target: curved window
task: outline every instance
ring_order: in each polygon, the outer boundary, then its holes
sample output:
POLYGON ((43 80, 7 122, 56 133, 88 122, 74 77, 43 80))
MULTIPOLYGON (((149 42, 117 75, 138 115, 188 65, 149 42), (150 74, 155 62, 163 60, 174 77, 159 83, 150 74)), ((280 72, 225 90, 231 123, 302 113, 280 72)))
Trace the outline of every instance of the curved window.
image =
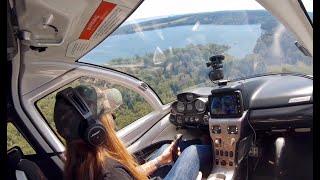
MULTIPOLYGON (((87 77, 82 77, 48 95, 41 99, 36 102, 36 106, 42 114, 44 118, 53 129, 62 141, 64 143, 65 143, 64 139, 58 134, 55 125, 53 117, 54 117, 54 111, 55 99, 56 93, 68 87, 75 87, 79 85, 88 85, 97 87, 102 88, 106 90, 105 92, 110 92, 107 90, 111 90, 116 89, 121 93, 121 99, 122 103, 114 109, 112 111, 116 128, 117 131, 123 128, 146 115, 153 111, 153 110, 150 104, 146 102, 144 98, 136 92, 123 86, 108 82, 104 80, 95 78, 87 77)), ((109 96, 114 96, 111 92, 109 96)))
POLYGON ((27 155, 36 154, 35 150, 32 147, 27 141, 24 137, 17 129, 11 122, 7 123, 7 150, 8 150, 13 147, 17 146, 20 147, 24 155, 27 155))

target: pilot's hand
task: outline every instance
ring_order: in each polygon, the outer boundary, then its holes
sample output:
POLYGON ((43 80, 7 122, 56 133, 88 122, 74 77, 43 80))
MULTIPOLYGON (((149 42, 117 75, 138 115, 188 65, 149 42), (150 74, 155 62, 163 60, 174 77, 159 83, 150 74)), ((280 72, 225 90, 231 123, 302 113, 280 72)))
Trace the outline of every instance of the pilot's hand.
POLYGON ((177 153, 178 157, 181 153, 180 148, 175 145, 173 141, 164 151, 159 157, 159 160, 162 165, 165 165, 170 163, 173 162, 173 153, 177 153))

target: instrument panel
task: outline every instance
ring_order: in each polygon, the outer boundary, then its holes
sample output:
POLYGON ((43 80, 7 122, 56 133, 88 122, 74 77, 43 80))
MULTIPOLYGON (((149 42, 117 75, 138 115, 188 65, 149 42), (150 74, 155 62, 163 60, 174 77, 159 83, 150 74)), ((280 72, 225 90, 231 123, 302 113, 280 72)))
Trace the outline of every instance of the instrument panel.
POLYGON ((213 146, 214 157, 213 162, 218 169, 224 171, 235 171, 248 153, 256 135, 252 133, 252 128, 258 132, 266 131, 277 132, 278 129, 292 131, 292 129, 311 129, 313 122, 313 80, 304 76, 292 75, 284 75, 280 74, 249 78, 245 80, 240 80, 229 83, 225 85, 199 88, 187 93, 182 93, 177 95, 177 101, 171 104, 170 122, 174 124, 178 127, 195 128, 199 128, 209 130, 210 135, 213 146))
POLYGON ((208 101, 208 98, 194 93, 182 93, 177 96, 177 101, 174 102, 171 106, 171 110, 170 121, 174 124, 178 126, 191 126, 198 127, 207 126, 209 118, 207 105, 208 101))
POLYGON ((245 111, 249 112, 247 118, 255 129, 270 131, 274 129, 281 129, 289 127, 294 127, 299 128, 310 127, 313 123, 313 79, 309 77, 292 74, 277 74, 271 75, 254 77, 243 80, 231 81, 227 85, 197 88, 189 92, 183 93, 177 95, 177 101, 171 105, 171 122, 178 126, 190 126, 194 127, 201 126, 208 126, 207 122, 209 118, 214 119, 240 118, 245 111))
POLYGON ((201 99, 197 99, 191 102, 184 102, 178 101, 174 103, 172 107, 176 110, 177 113, 185 114, 192 113, 203 113, 206 109, 206 100, 201 99))

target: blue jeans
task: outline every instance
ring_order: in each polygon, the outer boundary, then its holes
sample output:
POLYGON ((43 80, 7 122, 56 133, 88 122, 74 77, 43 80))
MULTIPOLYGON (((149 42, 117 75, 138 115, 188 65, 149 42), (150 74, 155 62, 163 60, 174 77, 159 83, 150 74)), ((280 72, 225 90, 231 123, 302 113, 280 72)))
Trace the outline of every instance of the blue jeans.
MULTIPOLYGON (((164 180, 195 180, 199 173, 199 170, 204 171, 210 171, 212 166, 212 150, 210 145, 186 145, 182 143, 179 146, 182 152, 179 157, 175 163, 161 168, 157 170, 154 174, 157 176, 164 177, 164 180)), ((170 144, 165 144, 152 154, 149 158, 149 161, 159 156, 170 144)))

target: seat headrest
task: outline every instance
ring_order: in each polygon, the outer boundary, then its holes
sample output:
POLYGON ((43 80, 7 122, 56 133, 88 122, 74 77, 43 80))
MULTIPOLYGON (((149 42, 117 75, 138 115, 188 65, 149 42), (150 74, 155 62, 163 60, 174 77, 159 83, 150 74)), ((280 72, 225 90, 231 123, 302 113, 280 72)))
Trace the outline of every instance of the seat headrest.
POLYGON ((13 147, 7 151, 8 163, 9 167, 11 167, 15 169, 17 165, 20 161, 22 158, 23 160, 24 155, 20 147, 16 146, 14 147, 13 147))
POLYGON ((29 180, 46 180, 46 178, 41 170, 37 164, 31 161, 26 159, 22 159, 18 164, 17 166, 17 170, 19 170, 23 171, 26 175, 28 179, 29 180))

